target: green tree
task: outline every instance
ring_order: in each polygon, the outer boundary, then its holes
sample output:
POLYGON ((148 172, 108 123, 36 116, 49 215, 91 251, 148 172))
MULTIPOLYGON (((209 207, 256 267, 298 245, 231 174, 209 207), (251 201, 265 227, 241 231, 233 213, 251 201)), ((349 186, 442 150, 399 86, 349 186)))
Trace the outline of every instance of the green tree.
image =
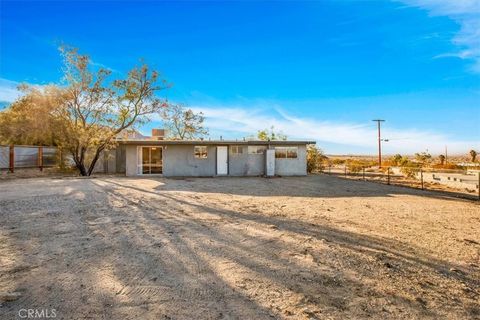
POLYGON ((420 152, 422 153, 415 153, 415 158, 417 161, 423 165, 427 164, 431 162, 432 157, 429 153, 425 152, 420 152))
POLYGON ((182 140, 200 138, 208 135, 208 129, 204 127, 204 116, 202 112, 196 113, 193 111, 180 104, 170 104, 167 108, 163 109, 160 114, 164 121, 164 125, 170 138, 182 140))
POLYGON ((439 154, 439 158, 438 156, 441 165, 443 166, 445 162, 446 157, 444 156, 446 155, 441 154, 440 156, 439 154))
POLYGON ((475 162, 477 154, 477 152, 476 151, 472 149, 472 150, 469 151, 469 154, 471 158, 471 162, 475 162))
POLYGON ((56 145, 60 134, 56 128, 55 120, 52 115, 57 107, 63 102, 62 93, 56 86, 49 85, 45 86, 41 89, 24 85, 20 85, 19 89, 24 94, 6 108, 0 112, 0 144, 42 145, 56 145))
POLYGON ((281 132, 275 132, 274 127, 275 126, 271 126, 270 129, 266 129, 260 130, 257 133, 257 138, 260 140, 266 141, 283 140, 287 140, 287 136, 285 135, 281 132))

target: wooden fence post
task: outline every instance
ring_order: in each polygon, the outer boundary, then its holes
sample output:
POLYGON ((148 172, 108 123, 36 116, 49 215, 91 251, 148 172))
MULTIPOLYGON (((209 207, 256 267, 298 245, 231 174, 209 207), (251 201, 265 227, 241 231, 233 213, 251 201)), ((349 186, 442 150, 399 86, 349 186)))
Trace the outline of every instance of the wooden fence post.
POLYGON ((362 166, 363 175, 363 179, 365 182, 365 168, 366 167, 362 166))
POLYGON ((11 173, 14 173, 14 145, 10 145, 9 148, 9 169, 11 173))
POLYGON ((39 147, 38 148, 38 154, 37 163, 40 171, 43 171, 43 147, 41 146, 39 147))
POLYGON ((345 179, 347 176, 347 167, 345 164, 344 171, 345 179))
POLYGON ((390 185, 390 167, 387 167, 387 184, 390 185))
POLYGON ((480 200, 480 172, 479 170, 478 177, 478 200, 480 200))
POLYGON ((423 175, 423 171, 424 170, 420 169, 421 181, 421 189, 424 190, 424 186, 423 175))

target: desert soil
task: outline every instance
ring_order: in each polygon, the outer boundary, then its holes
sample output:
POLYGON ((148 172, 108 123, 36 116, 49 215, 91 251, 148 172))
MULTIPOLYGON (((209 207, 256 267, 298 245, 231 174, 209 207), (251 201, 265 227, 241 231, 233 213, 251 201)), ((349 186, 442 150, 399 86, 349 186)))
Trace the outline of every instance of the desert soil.
POLYGON ((57 319, 416 319, 480 319, 480 207, 478 202, 451 198, 438 193, 343 179, 324 175, 271 179, 247 178, 183 179, 107 177, 87 178, 43 178, 0 181, 0 319, 18 319, 20 309, 55 309, 57 319))

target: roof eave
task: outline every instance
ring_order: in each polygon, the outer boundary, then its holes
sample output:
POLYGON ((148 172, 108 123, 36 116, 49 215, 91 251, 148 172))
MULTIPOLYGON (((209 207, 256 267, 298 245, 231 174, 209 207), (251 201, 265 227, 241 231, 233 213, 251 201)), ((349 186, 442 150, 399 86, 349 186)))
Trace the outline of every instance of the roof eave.
POLYGON ((126 140, 120 140, 120 139, 116 141, 120 144, 135 145, 198 145, 299 145, 316 144, 315 141, 298 140, 294 141, 282 140, 273 140, 269 141, 257 140, 244 141, 242 140, 238 141, 234 140, 152 140, 148 139, 134 140, 130 139, 126 140))

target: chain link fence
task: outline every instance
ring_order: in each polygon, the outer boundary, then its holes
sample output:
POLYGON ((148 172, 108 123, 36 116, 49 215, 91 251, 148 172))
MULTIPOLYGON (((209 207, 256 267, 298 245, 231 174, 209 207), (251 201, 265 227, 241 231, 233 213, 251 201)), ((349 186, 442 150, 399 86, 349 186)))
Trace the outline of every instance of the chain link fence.
POLYGON ((480 169, 467 169, 463 170, 451 169, 438 169, 408 166, 388 167, 379 167, 352 165, 327 165, 322 168, 321 173, 328 174, 350 179, 383 183, 390 185, 397 185, 422 189, 423 190, 432 190, 448 192, 460 196, 476 197, 480 200, 480 169))

